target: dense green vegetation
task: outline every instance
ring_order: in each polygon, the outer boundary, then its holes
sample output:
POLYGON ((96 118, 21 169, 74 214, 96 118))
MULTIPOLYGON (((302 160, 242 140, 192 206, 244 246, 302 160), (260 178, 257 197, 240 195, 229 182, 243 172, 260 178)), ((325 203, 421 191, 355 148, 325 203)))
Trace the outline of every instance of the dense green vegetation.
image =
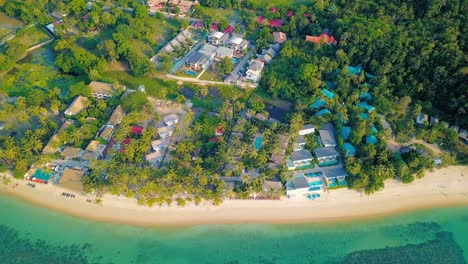
MULTIPOLYGON (((278 56, 267 66, 254 99, 244 105, 251 92, 230 86, 200 87, 161 79, 157 72, 170 70, 174 61, 168 56, 160 56, 158 68, 149 60, 167 41, 188 25, 188 21, 162 17, 160 13, 150 17, 145 7, 135 0, 121 0, 110 3, 94 2, 89 10, 85 0, 58 1, 8 0, 0 9, 7 14, 19 18, 26 24, 38 23, 41 27, 55 20, 47 14, 53 11, 66 14, 55 29, 57 39, 47 48, 52 54, 50 63, 16 62, 36 40, 27 30, 19 31, 16 38, 0 47, 1 98, 20 97, 12 101, 2 100, 0 106, 0 121, 5 125, 0 138, 0 161, 20 177, 32 164, 42 164, 56 155, 40 155, 41 150, 60 125, 58 115, 78 94, 90 98, 89 106, 72 118, 73 124, 58 133, 58 145, 85 148, 107 121, 113 108, 121 104, 127 114, 113 136, 117 148, 110 147, 110 159, 91 163, 91 173, 83 179, 84 190, 100 194, 106 187, 113 193, 137 198, 142 205, 199 202, 204 198, 219 203, 224 195, 246 198, 252 193, 263 194, 263 181, 281 176, 284 183, 288 177, 284 169, 268 168, 269 157, 279 149, 279 135, 296 135, 303 123, 319 126, 332 121, 338 132, 338 143, 349 175, 348 182, 351 188, 371 193, 383 189, 385 180, 396 176, 407 183, 424 175, 424 171, 435 167, 432 158, 422 145, 403 154, 390 151, 386 144, 394 138, 399 144, 421 140, 431 143, 438 143, 448 150, 459 149, 458 137, 454 130, 446 128, 443 124, 414 126, 415 117, 424 113, 467 128, 467 37, 466 27, 468 6, 464 0, 438 1, 322 1, 312 2, 279 0, 273 1, 202 0, 191 15, 201 18, 206 29, 216 22, 220 31, 237 21, 236 32, 243 32, 255 45, 257 54, 274 42, 272 31, 284 31, 288 38, 278 56), (177 147, 170 151, 171 161, 160 169, 150 166, 143 159, 150 151, 152 140, 159 139, 155 127, 161 118, 154 109, 154 98, 174 100, 181 104, 190 99, 197 111, 189 112, 175 129, 177 147), (88 83, 92 80, 126 85, 132 90, 143 84, 146 92, 136 92, 119 99, 99 101, 92 98, 88 83), (289 125, 269 122, 265 106, 273 101, 290 105, 283 121, 289 121, 289 125), (326 87, 335 95, 324 99, 330 114, 317 116, 318 109, 309 108, 310 104, 323 97, 322 87, 326 87), (306 35, 318 36, 326 31, 337 39, 337 45, 305 42, 306 35), (274 28, 258 22, 258 15, 266 20, 281 19, 284 25, 274 28), (346 141, 356 147, 356 155, 346 156, 343 146, 346 141), (223 176, 243 178, 231 188, 227 188, 223 176), (144 124, 146 128, 142 135, 131 134, 131 127, 144 124), (364 101, 375 107, 375 111, 366 112, 356 104, 364 101), (351 128, 350 137, 345 140, 340 133, 343 126, 351 128), (262 146, 257 150, 251 141, 259 135, 263 140, 262 146), (350 66, 362 66, 362 71, 353 74, 350 66), (259 175, 251 179, 245 171, 253 171, 259 175), (365 93, 372 94, 371 98, 364 100, 360 97, 365 93), (117 63, 125 66, 120 71, 113 68, 117 63), (222 135, 214 134, 218 127, 225 131, 222 135), (245 113, 249 118, 239 115, 247 107, 245 113), (390 129, 384 129, 384 122, 388 122, 390 129), (293 10, 295 15, 287 17, 288 12, 293 10)), ((217 63, 215 69, 221 76, 231 72, 234 66, 228 57, 217 63)), ((453 163, 455 156, 444 153, 441 157, 445 165, 453 163)), ((308 149, 318 146, 312 136, 306 140, 308 149)))

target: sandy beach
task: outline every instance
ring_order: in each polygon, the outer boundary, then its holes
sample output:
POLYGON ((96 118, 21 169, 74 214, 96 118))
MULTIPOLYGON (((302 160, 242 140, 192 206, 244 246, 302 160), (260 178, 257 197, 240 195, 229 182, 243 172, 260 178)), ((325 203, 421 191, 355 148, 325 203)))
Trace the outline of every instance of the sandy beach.
POLYGON ((66 190, 57 186, 36 184, 36 188, 29 187, 26 181, 14 180, 8 185, 0 184, 0 193, 10 195, 37 205, 68 214, 76 217, 98 221, 143 226, 182 226, 202 224, 259 223, 322 223, 381 217, 421 209, 457 206, 468 206, 468 166, 451 166, 453 167, 439 169, 432 172, 427 172, 425 177, 410 184, 405 184, 392 180, 387 180, 385 189, 370 196, 348 189, 341 189, 323 193, 321 198, 313 201, 307 200, 295 200, 284 198, 280 200, 225 200, 222 205, 216 207, 208 203, 197 206, 190 204, 183 208, 175 206, 139 206, 135 199, 113 196, 109 194, 104 195, 102 205, 86 202, 88 198, 84 195, 66 190), (62 192, 74 193, 76 198, 67 198, 62 196, 62 192), (20 185, 13 188, 16 183, 20 185))

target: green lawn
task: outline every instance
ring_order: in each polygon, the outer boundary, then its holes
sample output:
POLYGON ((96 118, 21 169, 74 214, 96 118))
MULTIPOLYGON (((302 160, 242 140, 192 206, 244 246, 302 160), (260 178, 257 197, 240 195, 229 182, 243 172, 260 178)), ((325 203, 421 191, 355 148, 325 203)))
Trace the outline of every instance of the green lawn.
POLYGON ((148 44, 140 40, 133 39, 129 41, 131 46, 135 48, 135 49, 142 57, 146 57, 149 58, 153 57, 155 53, 151 46, 148 44))
POLYGON ((115 71, 108 71, 103 74, 104 78, 103 82, 104 81, 112 83, 116 80, 131 89, 137 89, 140 84, 144 85, 147 94, 154 97, 161 98, 163 94, 163 90, 167 91, 166 97, 171 99, 176 98, 179 94, 176 81, 167 81, 159 79, 147 77, 136 77, 127 72, 115 71))
POLYGON ((38 44, 48 40, 50 37, 45 31, 41 29, 36 27, 32 27, 22 31, 19 35, 18 33, 17 37, 13 40, 19 43, 27 45, 27 47, 31 47, 38 44))
POLYGON ((218 81, 222 81, 222 79, 210 68, 209 68, 202 74, 199 79, 203 80, 218 81))

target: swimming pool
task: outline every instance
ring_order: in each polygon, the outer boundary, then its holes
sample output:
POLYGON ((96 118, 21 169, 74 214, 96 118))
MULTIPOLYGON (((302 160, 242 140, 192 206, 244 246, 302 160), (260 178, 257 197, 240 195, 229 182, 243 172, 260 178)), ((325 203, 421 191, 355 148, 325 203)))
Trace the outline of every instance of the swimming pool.
POLYGON ((199 74, 198 73, 192 70, 187 70, 187 72, 186 73, 191 76, 195 77, 199 74))
POLYGON ((257 151, 261 148, 262 142, 262 137, 256 137, 254 143, 254 147, 257 151))
POLYGON ((308 173, 305 175, 309 178, 321 177, 322 173, 320 172, 316 172, 314 173, 308 173))
POLYGON ((324 183, 320 180, 318 181, 310 182, 308 183, 310 187, 318 186, 323 184, 324 183))
POLYGON ((231 58, 232 63, 234 64, 238 64, 240 61, 240 59, 238 58, 232 57, 234 58, 231 58))

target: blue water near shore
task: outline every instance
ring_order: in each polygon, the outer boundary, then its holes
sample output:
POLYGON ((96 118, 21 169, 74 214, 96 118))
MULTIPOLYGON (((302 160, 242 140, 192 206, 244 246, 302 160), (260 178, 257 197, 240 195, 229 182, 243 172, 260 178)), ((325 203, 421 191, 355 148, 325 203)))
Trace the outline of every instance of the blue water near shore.
POLYGON ((468 258, 468 208, 464 207, 428 210, 372 220, 348 222, 333 224, 271 225, 211 225, 177 228, 146 228, 121 225, 100 223, 78 219, 31 205, 13 198, 0 195, 0 263, 173 263, 177 264, 194 263, 227 263, 231 264, 256 263, 380 263, 466 263, 468 258))

